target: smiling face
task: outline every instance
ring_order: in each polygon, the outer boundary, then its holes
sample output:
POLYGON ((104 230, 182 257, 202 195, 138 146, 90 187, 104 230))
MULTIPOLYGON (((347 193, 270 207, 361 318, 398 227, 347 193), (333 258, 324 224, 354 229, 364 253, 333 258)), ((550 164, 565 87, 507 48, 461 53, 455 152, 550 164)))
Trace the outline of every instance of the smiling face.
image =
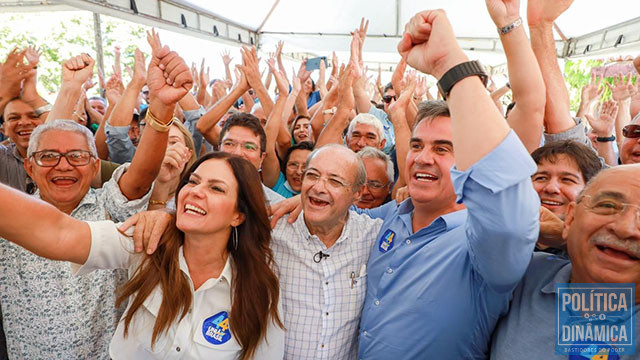
POLYGON ((238 185, 231 166, 223 159, 209 159, 200 164, 196 170, 191 174, 186 185, 182 187, 178 194, 176 216, 176 227, 186 234, 212 234, 230 231, 231 227, 239 225, 244 219, 243 215, 237 211, 238 185))
POLYGON ((575 200, 578 195, 583 189, 585 185, 585 181, 577 164, 574 160, 565 154, 558 154, 553 161, 547 160, 541 160, 538 166, 537 172, 532 176, 532 180, 534 188, 540 197, 541 205, 548 209, 563 220, 569 203, 575 200))
POLYGON ((304 172, 304 168, 306 161, 307 157, 311 152, 310 150, 302 149, 293 150, 290 155, 285 168, 287 181, 292 189, 299 192, 302 186, 302 180, 304 172))
POLYGON ((97 111, 99 113, 104 116, 104 115, 106 111, 106 107, 105 103, 101 100, 97 99, 91 99, 90 101, 89 99, 89 104, 93 110, 97 111))
POLYGON ((450 170, 454 163, 454 157, 452 141, 452 130, 450 118, 439 116, 430 121, 426 120, 420 121, 413 131, 406 163, 405 176, 408 181, 408 189, 414 206, 427 205, 434 210, 455 207, 456 203, 456 198, 450 176, 450 170))
POLYGON ((350 205, 360 197, 360 191, 354 191, 353 185, 356 181, 358 166, 356 154, 343 147, 328 147, 317 152, 309 163, 301 186, 302 207, 306 224, 311 229, 315 227, 331 227, 344 221, 348 212, 350 205))
MULTIPOLYGON (((37 185, 42 199, 54 205, 59 209, 68 213, 76 208, 89 189, 91 181, 100 169, 99 160, 91 158, 87 165, 75 166, 70 165, 65 157, 61 157, 59 163, 53 167, 38 166, 32 157, 25 160, 25 168, 27 172, 37 185)), ((89 151, 89 147, 85 136, 75 132, 55 130, 51 130, 42 134, 36 151, 50 150, 64 153, 74 150, 80 150, 89 151)))
POLYGON ((237 155, 249 161, 259 170, 266 154, 260 149, 260 136, 254 133, 250 128, 242 126, 233 126, 228 129, 221 142, 220 151, 237 155))
POLYGON ((295 143, 299 143, 303 141, 310 141, 310 119, 306 118, 299 118, 296 122, 293 129, 292 133, 293 137, 295 143))
POLYGON ((587 283, 631 283, 640 284, 640 200, 640 165, 617 167, 603 171, 589 186, 585 191, 586 196, 577 204, 572 202, 568 209, 563 236, 567 242, 568 250, 572 265, 572 282, 587 283), (614 204, 633 204, 617 214, 607 214, 614 204))
POLYGON ((383 204, 390 192, 393 183, 389 181, 387 173, 387 164, 382 159, 376 158, 368 157, 362 159, 367 173, 367 182, 363 188, 361 197, 357 203, 357 207, 368 209, 377 207, 383 204))
POLYGON ((5 121, 3 125, 4 130, 4 134, 8 137, 15 143, 18 150, 22 156, 25 156, 31 134, 36 126, 42 124, 40 118, 36 115, 34 110, 31 106, 19 99, 17 99, 8 103, 5 107, 3 115, 5 121))
MULTIPOLYGON (((640 163, 640 137, 634 138, 630 138, 624 137, 619 153, 622 164, 635 164, 640 163)), ((636 124, 640 124, 640 117, 637 117, 633 123, 636 124)))
POLYGON ((370 146, 378 149, 382 149, 384 147, 385 139, 380 136, 376 127, 368 124, 359 123, 354 126, 352 131, 348 134, 347 139, 347 145, 352 151, 357 152, 366 146, 370 146))

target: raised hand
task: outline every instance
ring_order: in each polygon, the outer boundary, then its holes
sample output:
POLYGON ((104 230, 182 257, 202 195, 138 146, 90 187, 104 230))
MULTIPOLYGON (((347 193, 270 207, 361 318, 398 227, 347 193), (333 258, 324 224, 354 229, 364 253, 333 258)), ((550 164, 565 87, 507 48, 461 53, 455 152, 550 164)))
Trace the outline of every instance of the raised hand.
POLYGON ((635 96, 636 90, 632 82, 632 77, 630 73, 625 80, 624 75, 615 75, 613 78, 613 87, 608 83, 605 84, 610 90, 612 94, 612 98, 616 101, 623 101, 635 96))
POLYGON ((392 75, 392 79, 391 80, 394 91, 398 94, 402 93, 403 87, 403 78, 406 70, 407 64, 404 58, 401 58, 392 75))
POLYGON ((594 133, 599 136, 606 137, 610 136, 613 132, 613 131, 618 110, 618 106, 616 102, 610 100, 603 102, 601 107, 599 116, 596 118, 588 114, 584 115, 587 120, 593 129, 594 133))
POLYGON ((151 104, 158 101, 163 105, 173 107, 191 88, 193 84, 193 80, 189 68, 181 57, 175 52, 170 50, 168 46, 162 45, 158 34, 153 30, 147 33, 147 40, 152 49, 152 57, 147 70, 147 84, 149 88, 151 104))
POLYGON ((355 100, 352 89, 354 80, 356 79, 357 75, 355 74, 356 70, 353 70, 358 66, 354 63, 352 61, 340 75, 339 79, 338 92, 338 107, 341 108, 350 110, 355 108, 355 100))
POLYGON ((427 80, 425 76, 418 76, 415 90, 414 95, 418 100, 418 101, 422 100, 427 91, 427 80))
POLYGON ((599 99, 604 91, 604 87, 601 86, 603 78, 598 76, 593 72, 591 74, 591 80, 588 84, 584 86, 582 90, 581 99, 583 103, 588 104, 593 102, 599 99))
POLYGON ((134 54, 134 64, 133 75, 131 76, 132 80, 137 82, 141 84, 145 84, 147 77, 147 71, 145 65, 145 58, 143 53, 136 47, 134 54))
POLYGON ((166 152, 165 154, 157 181, 166 183, 174 180, 179 176, 191 157, 191 150, 180 142, 176 142, 167 146, 166 152))
POLYGON ((278 88, 278 92, 280 96, 286 96, 289 91, 289 86, 288 82, 286 78, 286 74, 283 74, 280 70, 276 69, 275 59, 272 58, 267 61, 267 63, 270 71, 273 75, 275 79, 278 88))
POLYGON ((367 33, 369 22, 369 20, 368 20, 363 17, 361 20, 360 27, 350 34, 352 34, 357 33, 360 40, 359 46, 360 52, 361 50, 367 33))
POLYGON ((450 23, 443 10, 430 10, 416 14, 405 27, 405 31, 402 39, 398 45, 398 51, 408 64, 414 68, 424 73, 431 74, 439 80, 444 74, 447 71, 456 65, 469 60, 459 46, 450 23))
POLYGON ((549 26, 565 11, 569 8, 573 1, 574 0, 538 0, 534 1, 528 1, 527 12, 527 21, 530 28, 541 25, 545 25, 549 26))
POLYGON ((124 92, 124 86, 122 83, 121 79, 114 74, 107 81, 105 85, 105 95, 110 105, 114 105, 120 98, 124 92))
POLYGON ((6 60, 2 65, 0 69, 0 97, 6 98, 8 99, 20 96, 21 84, 27 73, 30 69, 24 62, 24 58, 26 50, 19 51, 15 47, 8 55, 6 60))
POLYGON ((310 77, 311 73, 311 71, 307 71, 306 68, 306 63, 308 59, 306 57, 302 62, 298 71, 297 76, 300 80, 302 84, 303 83, 310 77))
POLYGON ((487 8, 492 19, 497 27, 501 28, 512 23, 519 18, 520 0, 486 0, 487 8))
MULTIPOLYGON (((233 59, 230 55, 230 51, 225 49, 221 55, 224 65, 227 66, 230 64, 233 59)), ((203 58, 203 62, 204 64, 204 60, 203 58)))
POLYGON ((27 61, 30 68, 34 68, 37 67, 42 52, 41 49, 37 48, 33 45, 29 45, 25 50, 25 58, 27 61))
POLYGON ((410 101, 414 93, 417 83, 415 75, 414 77, 409 77, 406 85, 398 98, 389 108, 390 115, 392 120, 399 119, 405 119, 406 108, 410 101))
POLYGON ((82 52, 82 54, 71 58, 63 62, 62 67, 62 79, 63 83, 69 83, 74 84, 80 87, 92 76, 95 62, 88 54, 82 52))
POLYGON ((244 73, 250 87, 255 88, 259 87, 261 84, 261 77, 259 69, 259 62, 260 60, 257 56, 256 49, 253 45, 251 48, 244 46, 240 49, 243 61, 241 69, 244 73))

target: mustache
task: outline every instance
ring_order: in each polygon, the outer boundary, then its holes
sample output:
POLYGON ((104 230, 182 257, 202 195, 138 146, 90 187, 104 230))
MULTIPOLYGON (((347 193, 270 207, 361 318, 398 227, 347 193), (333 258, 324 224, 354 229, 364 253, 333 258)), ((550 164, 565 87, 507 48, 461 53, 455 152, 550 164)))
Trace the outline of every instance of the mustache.
POLYGON ((636 241, 631 241, 621 240, 614 236, 609 234, 596 234, 589 239, 590 243, 597 246, 601 246, 610 247, 623 250, 634 257, 640 259, 640 243, 636 241))

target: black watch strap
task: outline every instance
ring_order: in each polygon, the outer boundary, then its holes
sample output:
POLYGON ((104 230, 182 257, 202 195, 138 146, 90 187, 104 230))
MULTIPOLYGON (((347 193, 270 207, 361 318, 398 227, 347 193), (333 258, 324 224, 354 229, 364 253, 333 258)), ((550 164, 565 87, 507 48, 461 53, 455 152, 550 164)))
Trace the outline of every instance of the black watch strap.
POLYGON ((476 60, 462 63, 455 66, 446 72, 438 82, 438 88, 444 99, 446 100, 451 90, 456 83, 465 78, 471 76, 479 76, 486 88, 488 77, 484 68, 480 62, 476 60))
POLYGON ((596 141, 599 142, 612 142, 616 140, 616 139, 615 135, 613 135, 609 137, 596 137, 596 141))

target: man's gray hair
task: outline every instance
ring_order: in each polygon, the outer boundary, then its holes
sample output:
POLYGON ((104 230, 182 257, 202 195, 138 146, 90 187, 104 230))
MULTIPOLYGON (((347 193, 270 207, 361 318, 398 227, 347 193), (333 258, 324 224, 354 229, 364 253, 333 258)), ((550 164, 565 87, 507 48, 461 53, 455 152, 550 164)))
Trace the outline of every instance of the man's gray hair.
POLYGON ((384 132, 384 127, 382 123, 378 118, 371 114, 367 113, 361 113, 354 117, 351 121, 348 128, 347 133, 347 137, 350 138, 353 131, 356 125, 361 124, 374 126, 378 132, 379 138, 379 142, 385 139, 384 132))
POLYGON ((394 166, 389 156, 380 150, 369 146, 368 146, 361 149, 357 154, 361 159, 369 158, 378 159, 382 160, 386 166, 386 171, 389 183, 393 183, 394 179, 394 166))
POLYGON ((58 120, 48 121, 43 124, 36 127, 31 135, 27 151, 27 157, 31 157, 38 148, 39 142, 42 135, 43 134, 49 131, 60 131, 77 133, 83 135, 86 139, 89 150, 92 156, 98 157, 97 151, 93 135, 89 129, 71 120, 62 120, 58 120))
POLYGON ((356 177, 352 187, 353 191, 355 192, 359 190, 363 187, 366 182, 367 175, 366 173, 366 169, 362 160, 357 154, 347 147, 343 145, 339 144, 331 143, 333 144, 327 144, 318 148, 315 148, 308 156, 305 165, 305 172, 309 167, 310 161, 321 151, 328 149, 339 149, 346 152, 353 157, 356 163, 357 168, 356 177))

